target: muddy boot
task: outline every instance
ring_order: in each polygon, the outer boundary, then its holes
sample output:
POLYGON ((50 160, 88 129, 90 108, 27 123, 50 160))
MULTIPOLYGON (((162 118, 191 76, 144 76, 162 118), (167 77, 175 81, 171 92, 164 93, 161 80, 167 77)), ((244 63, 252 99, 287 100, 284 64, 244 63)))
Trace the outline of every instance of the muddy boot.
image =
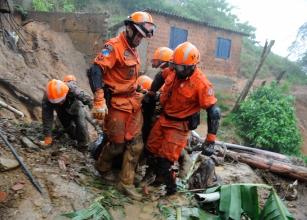
POLYGON ((134 183, 135 173, 136 166, 141 153, 143 148, 143 144, 141 136, 139 136, 134 140, 127 143, 126 150, 123 157, 122 170, 121 168, 120 178, 119 189, 121 189, 129 196, 133 199, 137 200, 141 200, 142 196, 142 195, 137 192, 133 184, 134 183))
POLYGON ((109 141, 102 150, 96 163, 96 169, 102 174, 107 173, 105 172, 111 171, 114 158, 122 153, 124 149, 125 145, 124 143, 120 144, 109 143, 109 141))
POLYGON ((180 168, 179 172, 179 176, 181 179, 185 179, 187 176, 193 164, 193 162, 190 156, 186 150, 184 149, 183 149, 180 157, 178 163, 179 161, 180 168))
POLYGON ((138 192, 136 190, 135 186, 133 184, 129 185, 127 185, 121 182, 119 182, 118 185, 118 190, 122 192, 128 196, 132 199, 137 201, 141 201, 142 199, 142 195, 138 192))

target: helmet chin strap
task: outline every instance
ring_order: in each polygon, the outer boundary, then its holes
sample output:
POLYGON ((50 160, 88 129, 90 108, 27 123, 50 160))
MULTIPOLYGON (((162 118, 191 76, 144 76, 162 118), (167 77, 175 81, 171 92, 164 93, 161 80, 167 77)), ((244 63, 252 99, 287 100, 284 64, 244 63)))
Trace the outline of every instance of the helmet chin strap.
POLYGON ((194 65, 195 66, 190 66, 185 68, 184 70, 179 72, 178 71, 174 71, 176 72, 176 77, 181 80, 184 79, 188 78, 188 77, 192 76, 192 75, 194 72, 196 66, 194 65))
POLYGON ((129 25, 130 30, 129 32, 128 27, 127 25, 126 31, 126 35, 127 41, 130 46, 130 47, 134 48, 138 46, 139 45, 135 45, 134 42, 134 40, 138 32, 137 32, 136 28, 133 27, 133 25, 129 25), (131 33, 132 31, 132 35, 131 33))

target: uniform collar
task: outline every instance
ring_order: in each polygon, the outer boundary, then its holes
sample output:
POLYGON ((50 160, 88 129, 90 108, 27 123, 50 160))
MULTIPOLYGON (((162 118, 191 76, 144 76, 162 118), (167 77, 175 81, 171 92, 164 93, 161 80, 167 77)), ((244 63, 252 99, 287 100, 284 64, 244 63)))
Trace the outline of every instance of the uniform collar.
POLYGON ((130 46, 127 40, 125 35, 125 31, 124 31, 120 33, 119 37, 122 43, 123 42, 124 44, 127 48, 128 49, 132 52, 133 55, 138 58, 138 54, 136 53, 136 49, 131 47, 130 46))

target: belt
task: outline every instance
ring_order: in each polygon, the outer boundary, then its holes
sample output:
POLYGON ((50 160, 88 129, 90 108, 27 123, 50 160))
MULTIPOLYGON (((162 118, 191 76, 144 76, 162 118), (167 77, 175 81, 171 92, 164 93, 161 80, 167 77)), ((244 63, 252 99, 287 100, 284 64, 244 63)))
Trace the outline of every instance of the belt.
POLYGON ((174 121, 187 121, 189 117, 181 118, 174 117, 169 115, 164 112, 163 111, 163 115, 164 115, 166 119, 174 121))

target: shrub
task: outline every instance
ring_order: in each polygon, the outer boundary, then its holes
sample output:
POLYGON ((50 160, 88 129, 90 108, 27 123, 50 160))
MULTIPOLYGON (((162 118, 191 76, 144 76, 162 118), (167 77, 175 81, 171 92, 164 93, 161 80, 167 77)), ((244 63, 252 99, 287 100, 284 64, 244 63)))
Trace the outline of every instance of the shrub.
POLYGON ((53 3, 51 1, 47 0, 32 0, 32 5, 35 11, 42 11, 47 12, 52 10, 53 8, 53 3))
POLYGON ((250 95, 248 99, 242 103, 235 117, 236 118, 235 122, 239 130, 239 135, 249 142, 249 144, 258 147, 262 147, 274 151, 292 155, 298 155, 301 142, 301 137, 300 132, 297 126, 297 121, 294 108, 294 99, 292 96, 285 94, 281 87, 279 87, 275 82, 270 85, 261 87, 250 95))

